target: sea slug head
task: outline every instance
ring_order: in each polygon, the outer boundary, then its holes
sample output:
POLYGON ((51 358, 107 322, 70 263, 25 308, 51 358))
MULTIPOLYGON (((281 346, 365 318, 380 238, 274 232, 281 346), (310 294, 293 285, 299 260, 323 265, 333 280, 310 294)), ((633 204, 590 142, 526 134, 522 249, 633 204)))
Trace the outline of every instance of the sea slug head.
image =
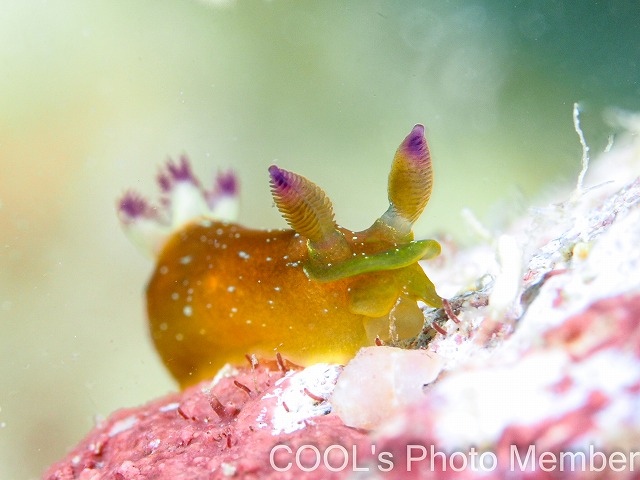
MULTIPOLYGON (((335 223, 332 204, 322 189, 304 177, 272 165, 269 169, 273 197, 276 205, 289 225, 300 235, 307 239, 309 257, 303 269, 310 279, 322 282, 329 282, 371 273, 390 271, 388 278, 380 282, 379 276, 368 277, 363 281, 375 291, 380 290, 382 284, 391 282, 394 286, 390 289, 389 298, 393 297, 398 289, 415 293, 416 280, 412 266, 416 266, 418 261, 436 256, 440 253, 440 245, 434 240, 413 241, 412 227, 423 211, 430 197, 433 183, 432 163, 422 124, 416 125, 403 141, 395 153, 388 182, 389 207, 383 215, 376 220, 370 228, 361 232, 354 232, 340 227, 335 223), (374 289, 371 278, 376 278, 374 289)), ((416 282, 423 284, 417 297, 434 306, 440 306, 440 298, 425 275, 426 282, 416 282)), ((383 309, 375 309, 376 313, 386 309, 386 305, 383 309)), ((385 300, 385 305, 391 300, 385 300)))

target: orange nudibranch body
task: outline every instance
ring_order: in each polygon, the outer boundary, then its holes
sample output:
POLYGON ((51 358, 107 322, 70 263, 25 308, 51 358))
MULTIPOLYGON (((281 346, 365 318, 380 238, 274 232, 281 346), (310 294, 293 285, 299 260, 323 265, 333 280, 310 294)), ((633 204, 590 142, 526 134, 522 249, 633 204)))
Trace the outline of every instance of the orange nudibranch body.
MULTIPOLYGON (((239 364, 250 354, 265 358, 274 358, 278 352, 294 363, 305 365, 321 362, 345 363, 363 346, 372 344, 377 336, 385 340, 410 337, 420 332, 424 319, 418 300, 439 308, 442 300, 417 261, 438 255, 440 248, 435 240, 414 241, 411 227, 426 205, 431 192, 432 176, 430 156, 421 125, 416 125, 396 152, 389 180, 389 209, 367 230, 356 233, 336 225, 330 201, 321 189, 305 178, 274 166, 269 169, 274 200, 292 230, 255 230, 205 216, 198 217, 171 234, 158 250, 156 269, 147 286, 147 309, 153 341, 167 368, 183 387, 212 376, 226 363, 239 364)), ((120 203, 121 218, 127 227, 150 213, 150 208, 138 197, 128 193, 120 203)), ((195 181, 185 160, 180 166, 169 165, 169 174, 160 179, 166 192, 182 182, 195 181)), ((220 177, 218 191, 208 195, 221 199, 225 192, 224 177, 220 177)))

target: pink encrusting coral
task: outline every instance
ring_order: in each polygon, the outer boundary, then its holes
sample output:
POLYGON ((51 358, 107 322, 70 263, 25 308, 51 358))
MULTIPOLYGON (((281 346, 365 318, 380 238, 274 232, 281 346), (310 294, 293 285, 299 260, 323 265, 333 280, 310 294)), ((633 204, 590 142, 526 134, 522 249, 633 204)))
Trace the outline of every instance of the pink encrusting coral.
POLYGON ((391 451, 400 466, 390 478, 441 478, 446 471, 446 478, 504 478, 512 474, 516 478, 549 478, 550 472, 561 473, 563 477, 583 478, 590 473, 599 473, 599 478, 610 478, 619 464, 610 464, 609 457, 614 451, 621 453, 627 478, 638 478, 640 469, 640 357, 638 347, 640 296, 640 292, 601 300, 553 328, 536 340, 536 345, 521 352, 512 351, 513 346, 504 344, 495 349, 494 355, 483 361, 451 371, 431 387, 423 400, 409 407, 400 416, 373 435, 373 440, 381 451, 391 451))
POLYGON ((483 244, 463 250, 444 240, 441 261, 429 263, 430 274, 445 300, 443 308, 424 308, 424 329, 414 338, 383 347, 370 346, 344 367, 319 363, 304 369, 280 362, 261 362, 238 368, 226 367, 215 378, 135 409, 120 410, 96 427, 75 449, 46 472, 44 479, 107 479, 329 478, 454 479, 640 478, 640 205, 640 178, 617 177, 618 173, 640 171, 640 118, 635 119, 635 130, 600 159, 598 183, 613 178, 617 183, 565 193, 566 200, 531 212, 483 244))
MULTIPOLYGON (((224 370, 215 381, 203 382, 180 393, 171 394, 138 408, 120 410, 98 425, 64 460, 52 466, 44 476, 46 480, 92 479, 144 480, 149 479, 212 479, 229 477, 255 479, 271 478, 286 479, 298 478, 304 473, 282 445, 294 450, 308 442, 323 450, 333 444, 340 444, 349 449, 359 446, 366 438, 366 433, 347 427, 334 415, 327 415, 331 408, 321 398, 327 388, 332 387, 338 371, 335 366, 316 366, 311 376, 295 368, 285 372, 273 362, 224 370), (295 434, 302 429, 305 435, 295 434)), ((335 478, 336 474, 325 468, 317 468, 308 478, 335 478)), ((313 465, 314 459, 303 456, 302 466, 313 465)))

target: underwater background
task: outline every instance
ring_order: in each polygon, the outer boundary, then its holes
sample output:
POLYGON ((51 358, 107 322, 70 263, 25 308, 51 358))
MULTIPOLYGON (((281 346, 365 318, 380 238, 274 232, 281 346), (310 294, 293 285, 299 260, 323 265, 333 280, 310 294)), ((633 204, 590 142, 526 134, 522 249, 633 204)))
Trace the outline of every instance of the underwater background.
POLYGON ((92 427, 95 418, 121 407, 138 405, 176 388, 153 351, 146 329, 143 291, 154 264, 129 244, 116 220, 116 199, 130 187, 156 198, 155 174, 167 157, 189 154, 197 174, 208 182, 219 168, 233 168, 241 179, 241 224, 262 228, 286 226, 271 201, 266 168, 273 162, 310 178, 333 199, 337 222, 353 230, 367 228, 386 208, 387 175, 394 150, 415 123, 424 123, 434 162, 435 184, 431 201, 415 228, 419 239, 446 234, 463 243, 479 241, 460 211, 469 207, 486 227, 493 230, 560 185, 575 181, 580 168, 581 147, 572 122, 573 102, 580 102, 582 127, 594 158, 618 128, 608 122, 613 108, 640 111, 640 3, 624 1, 401 1, 221 0, 215 1, 161 0, 97 1, 65 0, 0 0, 0 479, 38 478, 47 464, 58 459, 92 427))

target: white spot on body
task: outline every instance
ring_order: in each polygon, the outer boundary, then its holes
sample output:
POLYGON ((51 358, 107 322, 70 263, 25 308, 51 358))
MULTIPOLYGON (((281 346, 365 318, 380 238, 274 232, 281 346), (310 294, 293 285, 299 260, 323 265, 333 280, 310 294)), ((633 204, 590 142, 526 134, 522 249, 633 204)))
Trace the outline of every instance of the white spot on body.
POLYGON ((193 310, 191 306, 188 305, 183 308, 183 314, 188 317, 191 317, 193 312, 193 310))

